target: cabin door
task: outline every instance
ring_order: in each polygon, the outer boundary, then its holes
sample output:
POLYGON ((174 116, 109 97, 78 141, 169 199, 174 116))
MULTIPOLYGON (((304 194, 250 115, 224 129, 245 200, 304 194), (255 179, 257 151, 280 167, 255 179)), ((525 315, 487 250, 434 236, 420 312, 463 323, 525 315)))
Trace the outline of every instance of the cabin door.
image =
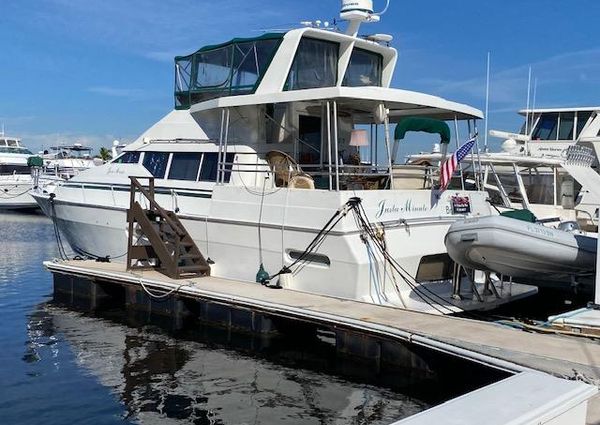
POLYGON ((298 136, 299 140, 298 153, 298 160, 300 164, 320 165, 322 161, 321 143, 322 139, 322 122, 321 117, 309 116, 300 114, 299 119, 298 136))

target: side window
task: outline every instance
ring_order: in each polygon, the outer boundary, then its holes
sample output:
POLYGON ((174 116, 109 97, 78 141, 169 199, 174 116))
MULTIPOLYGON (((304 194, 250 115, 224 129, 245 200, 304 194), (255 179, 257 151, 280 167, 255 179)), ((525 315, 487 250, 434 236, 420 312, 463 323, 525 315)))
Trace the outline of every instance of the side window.
POLYGON ((560 128, 558 138, 558 140, 572 140, 573 138, 574 122, 574 118, 575 114, 571 112, 572 113, 560 113, 560 128))
POLYGON ((548 114, 543 114, 540 119, 536 129, 535 130, 532 139, 535 140, 556 140, 557 133, 558 115, 557 113, 550 113, 548 114))
POLYGON ((130 152, 125 152, 114 160, 113 162, 116 163, 122 163, 120 164, 129 163, 138 163, 140 158, 140 152, 128 151, 130 152))
MULTIPOLYGON (((206 181, 215 182, 217 179, 218 153, 205 153, 203 158, 199 181, 206 181)), ((232 164, 235 158, 235 153, 227 153, 225 160, 226 163, 225 168, 227 171, 225 173, 225 182, 229 182, 231 174, 232 164)))
POLYGON ((203 158, 202 167, 199 180, 202 181, 216 181, 217 177, 217 159, 218 153, 205 153, 203 158))
POLYGON ((577 121, 576 138, 578 138, 592 114, 592 112, 578 112, 577 115, 577 121))
POLYGON ((354 87, 359 86, 381 86, 383 60, 381 55, 363 50, 359 49, 355 49, 352 53, 347 71, 342 84, 345 86, 350 86, 354 87))
POLYGON ((337 79, 337 66, 339 58, 339 44, 331 42, 307 38, 303 38, 300 42, 295 58, 291 67, 285 87, 286 90, 297 90, 322 87, 332 87, 336 85, 337 79))
POLYGON ((143 163, 144 167, 155 177, 160 179, 164 178, 169 157, 169 153, 163 152, 145 152, 143 163))
POLYGON ((174 153, 172 159, 168 177, 169 179, 180 180, 196 181, 201 161, 202 155, 201 153, 174 153))

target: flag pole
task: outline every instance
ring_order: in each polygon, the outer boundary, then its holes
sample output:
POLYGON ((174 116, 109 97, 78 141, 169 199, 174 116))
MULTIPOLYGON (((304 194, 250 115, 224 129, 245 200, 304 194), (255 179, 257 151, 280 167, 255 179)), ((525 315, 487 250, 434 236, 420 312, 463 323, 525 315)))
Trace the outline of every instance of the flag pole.
POLYGON ((450 143, 441 143, 441 159, 439 165, 439 180, 438 185, 439 189, 438 194, 441 194, 442 174, 442 169, 444 162, 445 164, 448 148, 448 144, 450 143))

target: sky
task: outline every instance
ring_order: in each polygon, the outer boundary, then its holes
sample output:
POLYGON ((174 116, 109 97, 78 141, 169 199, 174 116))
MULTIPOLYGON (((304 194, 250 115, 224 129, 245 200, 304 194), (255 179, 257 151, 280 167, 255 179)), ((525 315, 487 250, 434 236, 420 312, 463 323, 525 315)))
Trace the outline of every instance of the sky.
MULTIPOLYGON (((256 36, 267 30, 292 28, 307 20, 333 21, 338 15, 340 2, 336 0, 219 0, 0 0, 0 124, 4 124, 7 135, 18 136, 34 151, 53 144, 78 142, 98 147, 111 146, 113 139, 130 142, 173 108, 173 56, 191 53, 204 45, 226 41, 234 37, 256 36)), ((464 0, 452 2, 445 0, 393 0, 381 23, 363 25, 361 33, 387 33, 395 36, 392 45, 400 52, 393 87, 426 92, 484 110, 487 52, 491 53, 491 72, 489 128, 516 131, 522 123, 516 111, 526 106, 529 66, 537 83, 536 107, 596 106, 600 104, 600 5, 600 0, 464 0)), ((375 0, 375 9, 383 8, 385 0, 375 0)))

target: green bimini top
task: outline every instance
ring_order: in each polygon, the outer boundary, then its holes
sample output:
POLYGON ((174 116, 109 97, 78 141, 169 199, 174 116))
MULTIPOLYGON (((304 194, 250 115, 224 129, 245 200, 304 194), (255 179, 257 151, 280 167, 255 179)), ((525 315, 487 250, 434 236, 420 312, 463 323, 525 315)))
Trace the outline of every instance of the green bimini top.
POLYGON ((425 132, 435 134, 439 134, 441 139, 440 143, 449 144, 451 137, 450 129, 446 122, 430 118, 418 117, 408 117, 401 120, 397 125, 395 129, 395 135, 394 139, 397 141, 404 139, 407 132, 413 131, 418 132, 425 132))

